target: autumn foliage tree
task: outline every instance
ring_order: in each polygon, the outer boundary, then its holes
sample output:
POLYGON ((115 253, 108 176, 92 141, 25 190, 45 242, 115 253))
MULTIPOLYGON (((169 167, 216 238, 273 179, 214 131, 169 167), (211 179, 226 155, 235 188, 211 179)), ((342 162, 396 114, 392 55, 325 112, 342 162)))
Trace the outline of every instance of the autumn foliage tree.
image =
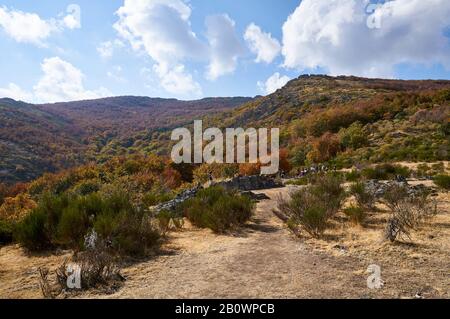
POLYGON ((308 153, 307 158, 310 162, 317 163, 322 163, 327 161, 333 158, 340 151, 341 147, 339 137, 335 134, 330 133, 328 132, 323 135, 319 138, 312 142, 312 150, 308 153))
POLYGON ((179 171, 176 170, 169 166, 164 169, 164 170, 162 174, 164 181, 165 185, 169 188, 171 189, 175 189, 181 186, 182 182, 182 176, 179 171))
POLYGON ((8 187, 4 184, 0 183, 0 205, 5 201, 3 200, 7 197, 8 191, 8 187))
POLYGON ((259 175, 261 170, 261 163, 259 162, 257 163, 243 163, 239 165, 239 174, 242 176, 248 176, 259 175))
POLYGON ((287 172, 289 172, 292 168, 292 166, 289 160, 289 153, 287 149, 284 148, 280 150, 279 155, 279 165, 280 171, 287 172))

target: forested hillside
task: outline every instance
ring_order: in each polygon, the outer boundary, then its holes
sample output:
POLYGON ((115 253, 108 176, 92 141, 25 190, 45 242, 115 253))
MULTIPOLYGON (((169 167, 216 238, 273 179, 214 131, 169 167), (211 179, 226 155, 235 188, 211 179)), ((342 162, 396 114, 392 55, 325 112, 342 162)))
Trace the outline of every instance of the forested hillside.
POLYGON ((34 105, 7 99, 0 99, 0 182, 30 181, 46 172, 54 172, 91 161, 104 161, 115 155, 132 154, 136 148, 142 151, 152 151, 151 142, 158 133, 190 122, 209 113, 224 111, 249 101, 249 98, 212 98, 195 101, 181 101, 173 99, 159 99, 144 97, 134 97, 128 96, 85 101, 39 105, 34 105), (134 144, 141 139, 146 141, 147 145, 134 144))
POLYGON ((351 77, 309 76, 305 75, 289 82, 285 87, 270 95, 253 99, 245 98, 213 98, 196 101, 180 101, 173 99, 157 99, 142 97, 120 97, 78 102, 32 105, 5 99, 0 100, 0 181, 6 182, 29 181, 47 172, 52 172, 93 161, 102 163, 116 156, 126 156, 134 154, 146 154, 169 155, 171 146, 170 133, 173 128, 192 125, 194 119, 203 119, 206 126, 225 127, 281 127, 283 156, 287 158, 294 169, 317 163, 326 163, 340 167, 347 167, 358 164, 392 161, 440 161, 449 159, 450 81, 410 81, 371 79, 351 77))
POLYGON ((208 123, 222 127, 280 127, 282 134, 282 144, 288 151, 290 160, 294 167, 327 162, 342 167, 364 162, 369 163, 391 161, 431 161, 448 160, 450 156, 450 81, 410 81, 371 79, 352 77, 303 76, 291 81, 283 88, 271 95, 254 100, 236 109, 217 116, 208 117, 208 123))

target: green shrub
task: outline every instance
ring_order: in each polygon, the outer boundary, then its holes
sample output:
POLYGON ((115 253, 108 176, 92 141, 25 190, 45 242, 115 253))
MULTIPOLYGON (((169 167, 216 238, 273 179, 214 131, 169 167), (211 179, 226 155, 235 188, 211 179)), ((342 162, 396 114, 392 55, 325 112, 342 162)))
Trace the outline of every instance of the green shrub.
POLYGON ((98 181, 94 180, 89 180, 84 182, 83 182, 75 187, 75 193, 82 196, 88 195, 99 191, 100 189, 100 184, 98 181))
POLYGON ((362 174, 365 178, 369 179, 380 180, 385 180, 394 179, 397 175, 405 178, 410 177, 411 173, 407 167, 385 163, 386 164, 381 164, 376 166, 372 168, 367 168, 363 169, 362 174))
POLYGON ((103 196, 103 208, 102 210, 107 212, 111 212, 115 214, 125 211, 133 211, 134 209, 132 203, 128 194, 122 191, 113 191, 111 194, 103 196))
POLYGON ((351 206, 344 209, 344 211, 345 215, 349 217, 352 222, 356 224, 362 224, 364 221, 366 217, 366 213, 364 209, 362 207, 358 206, 351 206))
POLYGON ((320 237, 326 229, 328 224, 328 220, 335 215, 340 208, 345 197, 345 192, 341 185, 341 179, 330 175, 315 179, 314 184, 296 191, 292 193, 289 200, 280 199, 278 205, 278 209, 289 217, 290 223, 298 223, 309 234, 314 237, 320 237))
POLYGON ((302 177, 300 178, 296 178, 298 179, 288 181, 286 184, 289 185, 304 186, 309 184, 309 179, 306 177, 302 177))
POLYGON ((115 216, 111 228, 112 232, 108 238, 111 242, 113 249, 121 255, 132 256, 143 256, 156 247, 159 242, 160 234, 152 225, 149 218, 137 211, 128 211, 115 216))
POLYGON ((116 192, 103 199, 103 210, 96 218, 94 224, 94 228, 101 238, 111 242, 112 248, 121 255, 134 256, 143 256, 150 250, 156 247, 159 242, 160 234, 157 229, 153 227, 149 218, 142 210, 139 210, 133 206, 128 196, 123 193, 116 192))
POLYGON ((1 245, 10 244, 13 240, 13 225, 10 223, 6 221, 0 220, 0 247, 1 245))
POLYGON ((250 198, 226 190, 221 187, 210 187, 210 188, 199 191, 195 198, 190 199, 184 203, 182 208, 185 216, 196 226, 204 228, 209 228, 218 233, 224 232, 232 228, 242 224, 249 220, 253 212, 254 204, 250 198))
POLYGON ((345 175, 345 180, 349 182, 354 182, 358 181, 362 177, 361 173, 355 170, 350 171, 352 172, 347 172, 345 175))
POLYGON ((375 195, 367 189, 365 183, 361 182, 351 184, 349 193, 355 197, 355 199, 359 206, 364 208, 369 209, 373 208, 375 201, 375 195))
POLYGON ((43 197, 39 203, 37 208, 35 210, 41 214, 46 217, 45 225, 49 234, 55 234, 57 231, 58 224, 63 211, 67 207, 69 203, 69 198, 67 194, 60 195, 56 195, 48 193, 43 195, 43 197))
POLYGON ((64 210, 68 205, 70 200, 67 195, 55 195, 48 193, 43 195, 43 197, 39 203, 39 205, 16 226, 15 235, 16 240, 26 248, 33 251, 47 249, 52 247, 56 244, 56 240, 58 229, 58 225, 64 210))
POLYGON ((57 235, 57 239, 58 243, 64 246, 71 247, 79 249, 83 248, 84 236, 88 233, 89 227, 89 218, 85 210, 80 207, 77 202, 72 202, 63 212, 60 220, 58 226, 57 235))
POLYGON ((15 230, 14 236, 17 241, 23 246, 31 251, 44 250, 52 247, 52 241, 51 234, 47 226, 48 217, 42 209, 33 210, 29 215, 27 215, 17 226, 15 230))
POLYGON ((436 175, 434 179, 434 183, 438 186, 444 189, 449 190, 450 188, 450 176, 448 175, 436 175))
POLYGON ((280 200, 277 208, 289 217, 290 224, 294 224, 301 225, 304 230, 313 237, 320 237, 326 229, 328 220, 330 216, 325 203, 321 201, 314 195, 310 191, 309 187, 297 191, 291 194, 290 200, 280 200))
POLYGON ((151 221, 144 213, 133 206, 129 197, 123 192, 116 191, 109 195, 91 194, 87 196, 77 196, 69 197, 65 195, 58 196, 48 195, 39 203, 38 207, 29 214, 18 226, 16 232, 16 237, 19 243, 31 250, 40 250, 55 247, 60 247, 76 249, 83 249, 84 239, 92 227, 98 233, 100 240, 110 242, 113 250, 120 255, 141 256, 157 245, 160 235, 157 229, 152 226, 151 221))
POLYGON ((327 174, 327 175, 317 177, 313 182, 313 185, 310 189, 311 193, 313 194, 322 201, 326 203, 329 212, 333 215, 340 209, 342 203, 346 196, 345 191, 341 184, 342 184, 342 179, 340 175, 327 174))
POLYGON ((145 194, 142 200, 143 204, 145 207, 149 207, 154 206, 171 200, 175 197, 174 196, 171 192, 152 192, 145 194))
POLYGON ((346 148, 357 149, 366 146, 368 143, 368 133, 364 130, 363 125, 359 122, 354 122, 350 127, 341 129, 339 132, 340 141, 342 145, 346 148))
POLYGON ((60 195, 64 193, 70 189, 75 184, 77 179, 75 175, 71 173, 67 174, 69 175, 63 177, 57 181, 53 188, 53 193, 57 195, 60 195))

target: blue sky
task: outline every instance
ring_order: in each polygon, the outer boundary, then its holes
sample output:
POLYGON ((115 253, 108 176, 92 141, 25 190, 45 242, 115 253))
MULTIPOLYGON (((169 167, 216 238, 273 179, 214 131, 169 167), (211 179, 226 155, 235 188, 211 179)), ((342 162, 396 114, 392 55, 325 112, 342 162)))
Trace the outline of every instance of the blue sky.
POLYGON ((115 95, 140 95, 192 99, 210 96, 251 96, 270 93, 301 73, 351 74, 365 76, 410 79, 450 79, 450 27, 450 5, 448 0, 393 0, 369 12, 365 0, 282 0, 249 0, 241 1, 219 0, 143 0, 127 1, 121 0, 23 1, 1 0, 0 12, 0 95, 35 102, 50 102, 115 95), (71 3, 79 6, 81 15, 79 22, 75 12, 66 10, 71 3), (368 17, 373 17, 377 27, 369 28, 366 24, 368 17), (116 14, 120 7, 123 15, 116 14))

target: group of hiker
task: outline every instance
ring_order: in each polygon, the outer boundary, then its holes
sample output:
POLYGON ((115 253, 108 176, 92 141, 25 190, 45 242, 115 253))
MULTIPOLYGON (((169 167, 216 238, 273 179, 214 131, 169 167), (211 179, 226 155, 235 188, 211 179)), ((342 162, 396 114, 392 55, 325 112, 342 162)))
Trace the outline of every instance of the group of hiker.
POLYGON ((329 167, 325 165, 321 165, 313 166, 315 165, 308 167, 301 170, 297 176, 299 178, 304 177, 309 175, 313 175, 318 173, 332 171, 337 171, 337 166, 329 167))

